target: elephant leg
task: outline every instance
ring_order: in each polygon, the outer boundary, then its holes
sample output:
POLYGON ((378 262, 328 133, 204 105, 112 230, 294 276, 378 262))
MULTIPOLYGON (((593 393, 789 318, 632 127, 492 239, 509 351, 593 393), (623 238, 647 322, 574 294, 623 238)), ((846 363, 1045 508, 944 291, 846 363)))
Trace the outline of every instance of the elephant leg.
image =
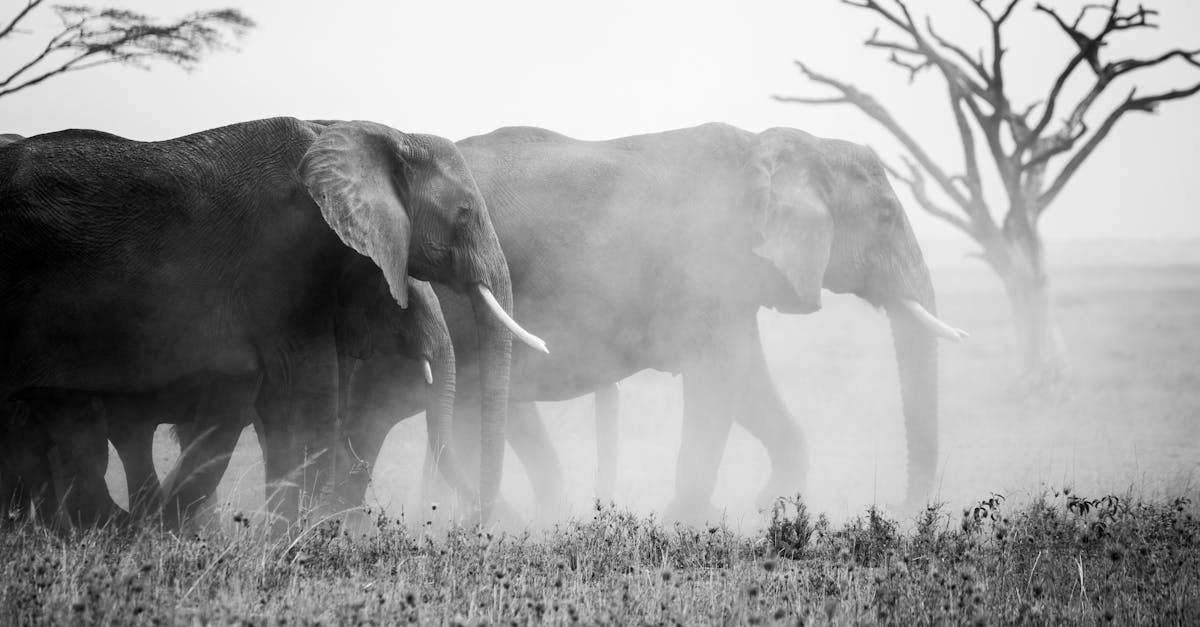
POLYGON ((749 365, 743 402, 739 404, 735 412, 735 420, 765 446, 771 462, 772 472, 769 482, 759 496, 757 504, 760 508, 769 507, 779 496, 791 496, 806 488, 808 465, 807 443, 802 431, 789 413, 772 380, 768 369, 756 321, 748 348, 749 365))
MULTIPOLYGON (((470 478, 480 478, 481 422, 481 408, 478 401, 465 400, 455 404, 452 435, 456 455, 466 476, 470 478)), ((508 441, 520 457, 517 447, 525 446, 529 449, 544 448, 543 443, 549 442, 533 403, 509 404, 508 441), (518 433, 517 441, 525 440, 519 444, 513 441, 514 432, 518 433)), ((452 487, 446 482, 431 455, 427 451, 423 492, 427 502, 444 502, 456 496, 452 487)), ((515 526, 521 525, 521 515, 501 496, 495 505, 494 521, 515 526)), ((541 460, 533 462, 536 468, 551 468, 545 472, 552 472, 561 477, 552 446, 549 450, 551 462, 541 460)), ((533 485, 536 499, 541 503, 543 496, 554 493, 552 481, 539 484, 536 480, 533 485)), ((459 499, 464 512, 477 512, 480 507, 480 502, 465 502, 459 499)), ((530 465, 525 465, 531 477, 534 473, 530 465)), ((532 463, 522 457, 522 464, 532 463)), ((540 450, 535 456, 545 452, 540 450)))
POLYGON ((536 501, 542 517, 549 519, 557 518, 565 511, 567 502, 561 463, 535 402, 523 403, 510 403, 509 410, 508 441, 524 467, 530 479, 536 501))
POLYGON ((32 518, 44 524, 51 524, 55 506, 55 496, 52 471, 48 456, 52 444, 49 435, 42 425, 35 425, 30 419, 30 408, 27 403, 10 402, 0 405, 0 476, 0 526, 32 518))
POLYGON ((105 481, 108 459, 108 439, 103 407, 98 399, 80 395, 65 395, 54 400, 34 402, 34 412, 41 416, 40 422, 48 426, 53 445, 51 452, 51 462, 57 465, 56 482, 58 491, 59 515, 70 526, 97 526, 123 518, 124 512, 112 499, 105 481))
MULTIPOLYGON (((465 475, 474 481, 478 481, 480 472, 479 468, 481 447, 480 434, 481 409, 478 402, 461 402, 456 399, 452 424, 452 439, 455 452, 465 475)), ((456 496, 464 497, 467 495, 455 495, 452 488, 439 471, 432 452, 427 450, 423 486, 423 502, 447 502, 456 496)), ((479 507, 478 503, 461 502, 467 512, 479 507)), ((509 420, 511 429, 512 415, 510 406, 509 420)))
POLYGON ((190 423, 180 430, 181 455, 175 466, 164 482, 162 490, 165 521, 171 526, 178 526, 210 503, 222 478, 247 419, 247 411, 257 390, 258 376, 209 375, 206 382, 193 389, 194 415, 190 423))
POLYGON ((294 518, 298 512, 298 501, 291 504, 291 510, 285 509, 285 498, 287 490, 294 485, 289 476, 296 468, 299 462, 292 460, 292 437, 287 424, 286 392, 279 388, 268 376, 263 382, 255 401, 259 427, 265 479, 265 505, 267 512, 284 522, 288 513, 294 518))
POLYGON ((400 421, 405 412, 400 408, 395 395, 398 377, 392 368, 380 361, 360 363, 356 360, 341 358, 339 362, 339 389, 341 418, 338 451, 339 466, 335 494, 344 507, 358 507, 363 505, 382 446, 392 428, 400 421), (354 367, 349 373, 342 365, 349 360, 354 367))
POLYGON ((342 438, 345 443, 344 455, 348 458, 347 465, 339 475, 342 480, 338 488, 339 499, 347 506, 354 507, 363 505, 382 446, 389 433, 398 421, 395 411, 391 408, 386 395, 376 394, 351 402, 352 413, 343 424, 345 428, 342 438))
POLYGON ((122 397, 111 397, 105 399, 105 407, 108 418, 108 436, 117 452, 125 471, 130 511, 141 516, 162 510, 158 499, 161 487, 153 459, 153 439, 159 419, 153 415, 158 406, 152 402, 143 404, 131 399, 122 397))
POLYGON ((595 390, 594 394, 597 459, 596 496, 603 501, 611 501, 614 496, 618 464, 618 441, 620 390, 617 382, 595 390))
POLYGON ((666 514, 668 519, 697 523, 715 520, 720 514, 710 504, 720 463, 732 425, 735 408, 742 402, 748 361, 747 340, 750 336, 750 322, 743 318, 731 322, 717 334, 712 344, 696 359, 685 366, 683 373, 684 411, 682 437, 676 472, 676 495, 666 514))
POLYGON ((319 504, 323 505, 326 488, 331 485, 334 473, 333 450, 336 444, 338 401, 338 368, 335 344, 331 333, 290 342, 287 351, 260 350, 260 354, 273 354, 276 358, 264 364, 264 395, 260 393, 257 403, 267 445, 264 450, 264 461, 267 477, 269 511, 280 516, 274 529, 279 533, 287 528, 282 523, 295 521, 319 504))

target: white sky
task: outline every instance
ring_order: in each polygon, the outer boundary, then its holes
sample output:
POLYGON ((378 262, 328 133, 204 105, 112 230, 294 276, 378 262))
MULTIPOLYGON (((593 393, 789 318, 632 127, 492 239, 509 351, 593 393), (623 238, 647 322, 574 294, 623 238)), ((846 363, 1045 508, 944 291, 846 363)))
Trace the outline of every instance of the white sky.
MULTIPOLYGON (((280 115, 313 118, 371 119, 408 131, 435 133, 456 139, 513 124, 537 125, 578 137, 599 139, 722 120, 754 131, 782 125, 871 144, 894 163, 899 147, 873 122, 849 107, 803 107, 770 101, 773 93, 818 95, 827 93, 803 80, 790 61, 798 57, 824 73, 838 76, 879 97, 906 126, 953 170, 960 168, 960 150, 940 79, 930 71, 908 87, 904 71, 886 64, 883 53, 860 45, 878 23, 868 14, 830 0, 750 0, 738 2, 629 1, 577 2, 559 0, 391 2, 364 0, 321 2, 245 0, 236 4, 260 24, 241 45, 241 53, 219 53, 190 74, 162 65, 149 72, 115 66, 61 77, 0 100, 0 132, 31 134, 73 127, 95 128, 138 139, 161 139, 238 121, 280 115)), ((1083 168, 1042 221, 1048 237, 1200 237, 1200 212, 1195 199, 1200 169, 1200 99, 1164 103, 1158 115, 1129 114, 1083 168)), ((1025 0, 1011 22, 1007 76, 1019 102, 1040 98, 1072 50, 1065 37, 1025 0)), ((1115 39, 1105 52, 1149 56, 1171 47, 1200 47, 1200 1, 1159 0, 1161 29, 1115 39)), ((974 50, 986 43, 986 24, 966 0, 911 0, 913 11, 922 16, 933 7, 938 31, 974 50)), ((0 44, 0 72, 6 73, 58 23, 44 8, 24 25, 31 33, 0 44)), ((111 3, 165 17, 227 4, 210 0, 115 0, 111 3)), ((1200 83, 1199 69, 1177 63, 1147 76, 1143 92, 1200 83)), ((957 233, 907 203, 922 238, 958 237, 957 233)), ((0 20, 8 20, 23 0, 0 0, 0 20)), ((1081 2, 1061 0, 1049 3, 1072 15, 1081 2)), ((1118 84, 1111 91, 1119 99, 1130 87, 1118 84)))

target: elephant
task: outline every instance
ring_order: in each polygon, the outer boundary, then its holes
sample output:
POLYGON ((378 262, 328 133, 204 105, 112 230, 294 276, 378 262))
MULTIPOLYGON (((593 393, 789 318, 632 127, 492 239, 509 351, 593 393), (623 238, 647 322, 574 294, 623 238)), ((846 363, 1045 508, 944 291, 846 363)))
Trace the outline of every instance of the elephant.
MULTIPOLYGON (((821 309, 821 289, 854 294, 886 312, 892 329, 900 378, 909 460, 906 503, 913 508, 932 491, 937 460, 938 388, 937 337, 960 342, 966 334, 937 319, 933 284, 912 228, 877 156, 866 147, 789 128, 773 128, 756 134, 721 123, 604 141, 583 141, 538 128, 510 127, 457 142, 487 202, 513 278, 514 311, 555 347, 554 353, 534 360, 528 351, 513 354, 511 401, 569 400, 647 368, 683 374, 684 426, 670 517, 698 521, 715 514, 710 501, 719 463, 732 422, 736 419, 766 446, 773 472, 759 502, 803 488, 807 478, 806 443, 779 396, 766 365, 756 315, 760 307, 805 315, 821 309)), ((368 406, 377 398, 403 395, 386 362, 369 362, 356 373, 350 408, 368 406)), ((439 292, 460 365, 476 360, 468 306, 460 296, 439 292)), ((479 385, 460 367, 456 420, 476 417, 468 402, 479 385)), ((382 412, 365 412, 348 420, 378 421, 382 412)), ((554 468, 542 468, 530 474, 552 474, 554 468)))
POLYGON ((33 518, 43 523, 68 528, 81 525, 94 526, 125 520, 125 512, 111 499, 104 481, 108 460, 108 451, 104 422, 95 420, 100 402, 92 395, 59 390, 37 390, 16 397, 0 406, 0 454, 5 458, 0 463, 0 497, 5 501, 0 510, 9 515, 33 518))
MULTIPOLYGON (((314 455, 299 485, 284 483, 271 502, 287 521, 299 516, 301 488, 319 494, 331 475, 334 455, 321 455, 334 441, 339 381, 335 323, 337 299, 348 269, 357 266, 382 279, 397 306, 408 307, 407 278, 437 282, 471 301, 478 330, 482 413, 479 512, 486 519, 499 489, 513 335, 543 351, 546 346, 511 318, 511 280, 484 200, 454 143, 436 136, 404 133, 372 122, 307 122, 291 118, 275 118, 226 126, 162 142, 139 142, 96 131, 72 130, 32 137, 0 147, 0 402, 49 390, 97 396, 147 393, 205 377, 210 386, 194 397, 197 424, 226 425, 241 422, 243 407, 254 399, 263 426, 267 480, 275 486, 314 455)), ((206 496, 201 482, 186 482, 211 460, 184 453, 172 507, 179 512, 206 496)))
MULTIPOLYGON (((408 309, 397 308, 381 275, 369 271, 369 261, 359 258, 344 278, 334 323, 341 377, 349 378, 357 361, 379 355, 396 355, 425 380, 430 389, 420 397, 427 414, 430 455, 439 462, 434 470, 440 472, 457 492, 470 495, 474 486, 462 473, 447 445, 453 404, 455 368, 453 350, 435 293, 428 283, 408 278, 408 309)), ((243 410, 244 420, 220 425, 200 425, 193 422, 196 400, 206 393, 206 385, 191 383, 145 395, 106 399, 108 433, 124 465, 132 503, 139 503, 139 512, 156 512, 160 493, 171 494, 180 482, 178 467, 167 479, 165 489, 159 485, 151 451, 155 428, 160 424, 173 424, 181 451, 197 447, 196 455, 212 466, 223 466, 245 425, 251 423, 255 413, 249 403, 243 410)), ((335 479, 341 481, 362 481, 362 468, 355 451, 338 439, 335 479)), ((214 492, 221 473, 209 471, 203 479, 207 496, 214 492)), ((263 442, 261 423, 254 422, 261 446, 263 442)), ((339 393, 344 395, 348 387, 339 383, 339 393)))
MULTIPOLYGON (((396 380, 416 380, 415 372, 401 357, 379 356, 360 363, 347 390, 348 398, 343 417, 345 447, 355 451, 358 473, 354 480, 340 484, 339 501, 347 506, 362 505, 371 477, 371 472, 389 432, 399 421, 418 414, 423 408, 410 386, 394 384, 396 380)), ((536 501, 544 516, 552 517, 561 512, 567 499, 559 468, 559 459, 534 403, 510 403, 507 439, 517 456, 528 469, 536 501)), ((596 480, 596 497, 604 500, 611 500, 615 485, 616 427, 619 390, 615 382, 595 390, 598 461, 596 480)), ((442 485, 448 474, 437 465, 438 458, 427 451, 422 473, 422 500, 437 502, 442 497, 464 492, 452 484, 442 485)), ((455 430, 455 435, 462 436, 462 428, 455 430)), ((226 451, 212 451, 214 456, 226 451)))

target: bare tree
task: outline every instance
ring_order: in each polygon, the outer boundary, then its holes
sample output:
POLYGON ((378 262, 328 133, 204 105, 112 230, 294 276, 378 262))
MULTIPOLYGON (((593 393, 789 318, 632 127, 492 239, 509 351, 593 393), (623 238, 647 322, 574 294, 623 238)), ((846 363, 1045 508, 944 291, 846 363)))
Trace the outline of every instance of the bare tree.
POLYGON ((964 232, 982 246, 982 257, 1003 281, 1013 314, 1024 382, 1038 387, 1063 378, 1068 360, 1052 304, 1038 221, 1089 156, 1128 111, 1153 112, 1160 102, 1190 97, 1200 91, 1200 85, 1141 96, 1135 87, 1096 123, 1090 115, 1094 104, 1118 78, 1174 60, 1200 67, 1200 50, 1171 49, 1153 57, 1102 59, 1107 39, 1121 31, 1157 28, 1152 20, 1158 13, 1139 4, 1135 10, 1123 11, 1118 0, 1108 5, 1084 4, 1071 22, 1038 2, 1033 10, 1046 15, 1073 42, 1075 51, 1065 62, 1044 99, 1025 106, 1014 106, 1005 89, 1003 27, 1021 0, 1009 0, 999 13, 987 9, 984 0, 968 0, 990 24, 989 52, 975 55, 938 34, 928 16, 919 27, 903 0, 893 0, 891 10, 875 0, 841 0, 845 4, 872 12, 903 36, 898 40, 882 39, 877 28, 864 45, 889 52, 888 61, 909 73, 910 84, 921 71, 933 68, 945 81, 950 107, 963 150, 962 173, 952 173, 939 164, 876 98, 841 80, 822 74, 797 60, 800 71, 813 82, 833 88, 839 95, 822 98, 774 96, 779 101, 809 104, 850 104, 885 127, 906 149, 905 174, 892 169, 893 176, 907 185, 920 207, 964 232), (981 136, 1001 181, 1008 208, 999 225, 985 197, 977 147, 977 134, 981 136), (1073 102, 1064 102, 1064 87, 1078 69, 1091 73, 1090 86, 1073 102), (931 196, 927 177, 952 204, 948 206, 931 196))
MULTIPOLYGON (((163 61, 190 70, 209 52, 227 48, 255 24, 237 9, 227 9, 196 12, 173 22, 162 23, 144 15, 122 9, 100 9, 76 5, 52 5, 52 9, 61 22, 61 29, 46 41, 44 47, 32 53, 29 58, 0 79, 0 97, 10 95, 59 75, 109 64, 122 64, 145 68, 152 61, 163 61)), ((27 33, 17 27, 45 1, 27 0, 25 6, 6 24, 0 22, 0 40, 27 33)))

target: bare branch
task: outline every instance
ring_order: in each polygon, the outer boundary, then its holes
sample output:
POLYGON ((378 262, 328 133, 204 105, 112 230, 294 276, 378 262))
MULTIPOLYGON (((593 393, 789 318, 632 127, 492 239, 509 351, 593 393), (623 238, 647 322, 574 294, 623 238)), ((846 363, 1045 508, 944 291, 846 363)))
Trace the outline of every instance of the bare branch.
POLYGON ((1005 51, 1001 42, 1001 29, 1020 0, 1011 0, 1000 16, 994 16, 983 6, 983 0, 972 0, 981 13, 988 19, 992 26, 992 40, 993 46, 991 80, 989 84, 990 89, 995 95, 1003 97, 1003 83, 1002 60, 1005 51))
POLYGON ((1136 59, 1132 58, 1116 61, 1110 64, 1115 74, 1119 75, 1143 68, 1156 66, 1173 58, 1180 58, 1195 67, 1200 68, 1200 49, 1189 51, 1178 49, 1173 49, 1157 57, 1149 59, 1136 59))
POLYGON ((934 179, 946 194, 957 204, 965 210, 970 205, 970 201, 952 182, 949 177, 933 160, 925 149, 908 133, 874 97, 859 90, 851 85, 813 71, 800 61, 795 61, 796 65, 807 78, 817 83, 832 87, 843 95, 837 99, 855 106, 864 113, 884 126, 916 159, 934 179))
POLYGON ((0 31, 0 40, 12 33, 16 27, 30 12, 45 0, 29 0, 24 8, 5 26, 0 31))
POLYGON ((1118 13, 1119 1, 1115 0, 1108 6, 1089 4, 1082 7, 1075 21, 1069 26, 1056 11, 1039 3, 1034 9, 1052 17, 1059 26, 1076 44, 1079 50, 1060 73, 1053 86, 1039 121, 1032 130, 1018 145, 1018 155, 1042 140, 1042 136, 1052 118, 1065 83, 1081 62, 1086 61, 1096 75, 1096 81, 1084 97, 1074 106, 1057 135, 1057 145, 1037 151, 1027 166, 1038 163, 1073 146, 1075 140, 1086 132, 1084 120, 1089 109, 1118 76, 1143 68, 1152 67, 1178 57, 1193 66, 1200 67, 1199 51, 1172 50, 1156 57, 1147 59, 1127 58, 1104 64, 1099 57, 1100 50, 1105 44, 1105 38, 1116 31, 1134 28, 1156 27, 1147 20, 1157 12, 1140 7, 1134 12, 1123 15, 1118 13), (1102 29, 1094 36, 1087 35, 1078 27, 1089 10, 1106 10, 1108 16, 1102 29))
POLYGON ((891 176, 905 184, 910 190, 918 205, 928 213, 952 225, 971 237, 975 237, 971 224, 961 217, 942 208, 929 197, 926 187, 924 178, 919 167, 906 157, 901 157, 911 175, 907 177, 901 174, 889 164, 884 161, 884 167, 891 176))
MULTIPOLYGON (((913 46, 878 40, 878 29, 867 42, 868 46, 888 49, 925 57, 927 62, 915 64, 900 61, 897 57, 893 56, 890 61, 910 71, 910 83, 915 74, 914 67, 921 69, 930 65, 937 66, 948 79, 961 82, 972 91, 980 95, 986 94, 986 88, 960 66, 942 55, 929 43, 916 25, 905 3, 901 0, 893 0, 901 12, 898 14, 887 10, 874 0, 864 0, 860 3, 849 0, 841 0, 847 5, 872 11, 899 28, 913 40, 913 46)), ((973 70, 976 64, 968 62, 973 70)))
POLYGON ((852 102, 848 98, 840 97, 800 97, 777 95, 773 95, 772 99, 781 102, 818 105, 831 104, 848 104, 852 102))
POLYGON ((1035 4, 1035 11, 1043 12, 1051 16, 1059 26, 1075 43, 1079 50, 1078 57, 1082 60, 1087 60, 1094 72, 1099 72, 1100 66, 1098 58, 1098 51, 1100 39, 1107 34, 1112 26, 1112 17, 1115 13, 1119 0, 1114 0, 1113 5, 1107 8, 1110 17, 1106 24, 1105 29, 1099 37, 1090 37, 1078 29, 1085 13, 1090 9, 1099 7, 1095 5, 1085 5, 1072 25, 1068 25, 1056 11, 1040 3, 1035 4))
POLYGON ((1056 156, 1073 148, 1076 142, 1087 133, 1089 129, 1086 123, 1080 122, 1073 135, 1065 135, 1043 140, 1047 145, 1041 148, 1036 145, 1029 160, 1021 166, 1022 170, 1029 170, 1040 166, 1056 156))
POLYGON ((963 208, 974 222, 990 221, 990 216, 987 212, 982 189, 982 183, 976 150, 974 134, 961 108, 964 100, 969 99, 970 95, 964 94, 960 86, 950 83, 949 88, 950 104, 960 136, 960 142, 963 148, 965 168, 965 175, 960 178, 968 191, 970 202, 963 208))
POLYGON ((986 85, 991 83, 991 77, 981 62, 976 60, 972 57, 962 48, 940 36, 934 29, 931 18, 927 15, 926 20, 926 29, 934 40, 941 46, 949 50, 961 58, 969 67, 973 69, 986 85))
POLYGON ((1037 210, 1039 214, 1050 205, 1081 165, 1101 141, 1103 141, 1116 123, 1126 113, 1133 110, 1154 113, 1159 103, 1184 98, 1200 93, 1200 82, 1190 88, 1166 92, 1135 99, 1136 87, 1132 90, 1123 103, 1114 109, 1106 118, 1103 123, 1084 145, 1071 158, 1048 189, 1039 197, 1037 210))
POLYGON ((888 62, 908 71, 910 82, 923 69, 936 66, 947 82, 950 102, 963 151, 965 173, 950 177, 876 99, 848 83, 815 72, 796 62, 808 79, 835 89, 836 96, 821 98, 776 98, 781 101, 817 104, 851 104, 882 125, 903 145, 913 159, 910 169, 918 167, 926 174, 895 175, 911 187, 928 211, 945 219, 946 209, 930 202, 924 178, 931 179, 966 215, 956 217, 978 241, 994 238, 999 232, 984 197, 977 150, 977 129, 982 134, 1010 201, 1003 232, 1036 239, 1036 220, 1061 191, 1085 160, 1124 114, 1130 111, 1153 112, 1159 103, 1200 94, 1200 85, 1143 97, 1132 93, 1092 132, 1088 113, 1117 77, 1176 60, 1200 69, 1200 50, 1175 49, 1147 58, 1124 58, 1104 63, 1100 56, 1107 37, 1117 31, 1157 27, 1151 20, 1158 14, 1140 5, 1134 10, 1122 11, 1119 0, 1084 4, 1071 22, 1039 2, 1034 9, 1051 17, 1062 32, 1071 37, 1076 49, 1056 77, 1047 97, 1015 112, 1005 92, 1003 27, 1021 0, 1007 0, 996 13, 986 7, 986 0, 970 0, 991 25, 991 58, 972 57, 966 49, 941 36, 926 16, 924 32, 916 26, 905 0, 893 0, 894 8, 879 0, 842 0, 843 4, 873 12, 908 36, 899 41, 882 39, 877 29, 866 42, 866 46, 889 51, 888 62), (1070 109, 1060 128, 1052 134, 1045 131, 1054 120, 1067 82, 1084 62, 1094 71, 1096 81, 1070 109), (1071 155, 1053 183, 1048 180, 1047 164, 1059 155, 1071 155), (1103 12, 1106 18, 1094 28, 1081 26, 1093 12, 1103 12), (1003 136, 1006 124, 1012 142, 1003 136))

